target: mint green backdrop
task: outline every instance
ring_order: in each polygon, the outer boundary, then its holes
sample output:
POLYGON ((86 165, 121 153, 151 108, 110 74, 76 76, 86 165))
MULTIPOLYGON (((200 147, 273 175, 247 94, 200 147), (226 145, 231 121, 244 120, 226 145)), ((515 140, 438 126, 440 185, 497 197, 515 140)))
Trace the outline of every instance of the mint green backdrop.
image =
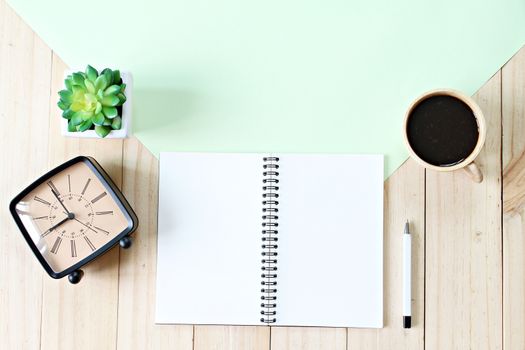
POLYGON ((134 99, 134 134, 155 154, 165 150, 254 152, 261 151, 382 153, 386 155, 386 176, 392 173, 407 157, 402 143, 401 126, 406 107, 415 96, 431 88, 450 87, 472 94, 525 43, 525 1, 521 0, 373 0, 346 1, 270 0, 262 1, 240 0, 206 1, 201 0, 91 1, 58 0, 52 1, 9 0, 13 7, 67 64, 74 66, 90 64, 131 70, 135 78, 134 99))

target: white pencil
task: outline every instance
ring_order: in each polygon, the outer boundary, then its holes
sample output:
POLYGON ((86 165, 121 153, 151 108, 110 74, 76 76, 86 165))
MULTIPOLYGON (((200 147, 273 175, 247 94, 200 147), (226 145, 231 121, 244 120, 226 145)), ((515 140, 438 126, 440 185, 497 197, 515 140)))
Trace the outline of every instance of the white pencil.
POLYGON ((409 230, 409 222, 407 221, 405 225, 403 237, 403 328, 411 328, 411 236, 409 230))

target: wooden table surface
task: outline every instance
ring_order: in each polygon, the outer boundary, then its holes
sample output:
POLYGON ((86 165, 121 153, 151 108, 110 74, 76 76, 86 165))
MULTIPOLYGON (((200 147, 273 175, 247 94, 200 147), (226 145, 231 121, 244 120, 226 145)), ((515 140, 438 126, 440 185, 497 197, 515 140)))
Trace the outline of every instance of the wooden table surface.
POLYGON ((524 256, 525 146, 525 49, 521 50, 473 96, 484 111, 488 125, 487 142, 478 160, 486 179, 480 184, 471 183, 461 172, 439 173, 424 170, 408 160, 385 183, 384 292, 385 328, 377 330, 370 329, 154 325, 158 161, 134 138, 123 140, 65 139, 59 133, 60 113, 55 103, 66 65, 4 2, 0 0, 0 200, 3 208, 0 212, 0 349, 258 349, 525 349, 525 260, 524 256), (45 171, 78 154, 94 156, 118 184, 138 214, 141 224, 134 236, 134 246, 126 251, 115 249, 85 268, 85 277, 79 285, 73 286, 65 280, 53 280, 45 274, 18 232, 7 210, 9 200, 20 190, 45 171), (412 222, 414 247, 413 266, 413 329, 401 329, 401 231, 406 217, 412 222))

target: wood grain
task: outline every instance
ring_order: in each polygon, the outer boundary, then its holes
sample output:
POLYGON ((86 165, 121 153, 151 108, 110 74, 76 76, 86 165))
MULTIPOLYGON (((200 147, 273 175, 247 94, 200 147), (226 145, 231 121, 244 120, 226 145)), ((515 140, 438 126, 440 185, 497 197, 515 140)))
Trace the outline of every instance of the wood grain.
POLYGON ((195 326, 194 345, 194 350, 218 350, 222 349, 235 350, 251 349, 252 350, 269 350, 270 328, 265 326, 195 326))
POLYGON ((0 1, 0 181, 0 194, 2 210, 0 212, 0 349, 35 349, 39 347, 42 294, 42 282, 43 270, 22 237, 7 210, 9 201, 47 168, 46 152, 48 144, 48 120, 51 65, 51 51, 21 20, 4 2, 0 1))
POLYGON ((504 317, 503 321, 504 343, 504 349, 525 349, 525 238, 525 213, 524 209, 525 195, 525 139, 524 135, 525 127, 525 48, 523 48, 502 68, 502 85, 503 95, 502 102, 503 134, 502 140, 503 146, 502 158, 503 172, 503 303, 504 317))
MULTIPOLYGON (((84 268, 85 275, 79 285, 71 285, 66 278, 59 280, 44 278, 42 313, 42 349, 104 349, 115 348, 117 340, 118 281, 119 248, 116 247, 84 268)), ((122 182, 122 158, 123 140, 116 140, 65 138, 61 136, 59 126, 61 119, 61 113, 56 105, 58 92, 63 86, 64 71, 68 68, 57 55, 53 55, 51 84, 49 122, 49 137, 48 164, 50 168, 78 155, 93 156, 109 174, 118 187, 122 182)))
POLYGON ((162 348, 187 349, 192 349, 193 326, 171 325, 154 325, 156 266, 157 238, 158 169, 158 160, 135 138, 131 138, 124 141, 123 176, 123 192, 139 218, 139 228, 133 235, 133 244, 131 249, 121 251, 119 281, 118 344, 117 349, 158 349, 162 348))
POLYGON ((305 350, 326 349, 341 350, 346 350, 346 329, 342 328, 325 328, 303 327, 272 327, 271 332, 271 349, 278 350, 298 349, 305 350))
POLYGON ((426 194, 426 291, 425 349, 502 349, 502 261, 501 232, 501 168, 500 163, 501 141, 501 74, 497 73, 473 96, 484 112, 488 128, 486 143, 477 161, 484 175, 484 181, 479 184, 473 182, 461 172, 443 173, 427 171, 426 194))
POLYGON ((425 296, 424 289, 425 277, 424 272, 425 260, 425 170, 417 165, 413 160, 409 159, 389 178, 385 181, 384 218, 384 328, 379 330, 367 329, 348 329, 348 350, 361 349, 424 349, 424 326, 425 296), (403 328, 401 315, 402 297, 402 235, 406 219, 409 220, 412 240, 412 328, 408 330, 403 328))

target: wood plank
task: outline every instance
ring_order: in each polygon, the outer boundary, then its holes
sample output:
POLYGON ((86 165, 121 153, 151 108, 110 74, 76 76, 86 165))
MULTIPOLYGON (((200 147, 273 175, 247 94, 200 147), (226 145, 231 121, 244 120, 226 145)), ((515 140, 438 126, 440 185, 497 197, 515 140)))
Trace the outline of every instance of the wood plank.
POLYGON ((255 350, 269 350, 270 331, 269 327, 263 326, 194 326, 194 350, 221 350, 219 349, 240 350, 248 349, 255 350))
POLYGON ((477 160, 484 174, 484 181, 479 184, 474 183, 461 172, 442 173, 427 170, 426 193, 426 314, 425 349, 502 349, 502 266, 501 221, 501 75, 498 71, 474 96, 484 113, 488 128, 486 144, 477 160))
POLYGON ((369 329, 348 329, 348 350, 359 349, 424 349, 424 300, 425 232, 425 170, 411 160, 407 160, 396 172, 385 181, 384 222, 384 328, 379 330, 369 329), (412 328, 408 330, 403 329, 401 303, 402 305, 402 236, 405 220, 409 220, 412 237, 412 328))
POLYGON ((326 328, 304 327, 272 327, 271 332, 271 350, 292 349, 310 350, 319 349, 346 350, 346 328, 326 328))
MULTIPOLYGON (((116 247, 84 268, 85 275, 79 285, 70 285, 66 277, 59 281, 44 277, 42 328, 42 349, 107 349, 116 347, 117 325, 119 247, 116 247)), ((123 140, 114 140, 66 138, 60 135, 59 124, 61 120, 61 113, 56 105, 58 92, 63 86, 63 75, 67 67, 58 56, 53 55, 53 62, 49 120, 49 166, 53 167, 77 155, 93 156, 103 167, 119 187, 122 181, 122 156, 123 140)))
POLYGON ((51 68, 51 51, 13 11, 4 1, 0 0, 0 135, 2 150, 0 154, 0 196, 3 209, 0 214, 0 349, 38 349, 40 342, 40 324, 42 296, 42 279, 44 271, 25 242, 7 210, 8 203, 15 195, 38 177, 47 167, 47 158, 45 152, 48 146, 48 136, 46 131, 48 127, 49 95, 51 68))
POLYGON ((130 249, 122 251, 120 259, 119 288, 118 349, 157 349, 161 348, 192 349, 193 329, 191 325, 154 325, 155 297, 157 234, 158 172, 158 161, 135 137, 124 140, 123 181, 123 192, 139 218, 139 228, 133 235, 133 244, 130 249))
POLYGON ((525 132, 525 48, 523 48, 502 68, 502 117, 503 135, 502 139, 503 147, 502 158, 503 174, 503 315, 504 349, 525 349, 525 260, 524 256, 525 248, 525 213, 524 209, 525 195, 525 140, 523 136, 525 132))

